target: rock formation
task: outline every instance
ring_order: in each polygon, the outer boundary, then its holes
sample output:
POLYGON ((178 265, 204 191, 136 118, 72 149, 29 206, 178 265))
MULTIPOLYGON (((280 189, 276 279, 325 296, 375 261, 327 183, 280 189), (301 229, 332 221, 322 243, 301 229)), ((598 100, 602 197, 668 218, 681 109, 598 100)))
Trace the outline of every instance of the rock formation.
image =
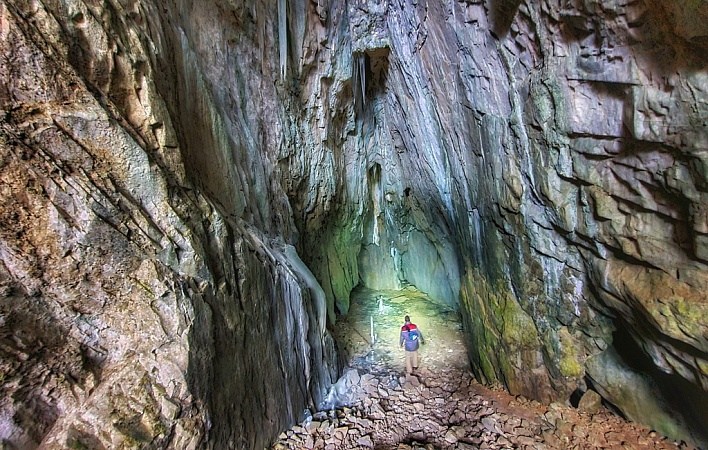
POLYGON ((628 417, 670 436, 708 446, 703 418, 708 417, 708 73, 708 7, 705 2, 615 1, 351 0, 187 1, 1 0, 0 5, 0 202, 1 369, 0 438, 15 446, 263 448, 318 404, 339 373, 336 346, 326 328, 349 309, 349 293, 360 282, 372 289, 395 289, 412 285, 462 312, 470 361, 480 382, 501 381, 509 391, 550 403, 593 388, 628 417))
POLYGON ((326 329, 325 296, 289 245, 294 231, 286 198, 274 179, 272 160, 260 152, 280 137, 249 135, 248 130, 267 127, 263 119, 283 115, 267 111, 277 105, 243 98, 243 84, 275 86, 237 61, 259 50, 247 41, 239 51, 233 41, 243 34, 240 16, 220 11, 217 3, 206 6, 87 2, 3 2, 2 13, 2 240, 2 439, 18 447, 128 448, 149 446, 179 448, 253 448, 266 446, 283 428, 302 418, 306 407, 315 408, 337 374, 335 346, 326 329), (227 53, 216 54, 215 42, 227 53))

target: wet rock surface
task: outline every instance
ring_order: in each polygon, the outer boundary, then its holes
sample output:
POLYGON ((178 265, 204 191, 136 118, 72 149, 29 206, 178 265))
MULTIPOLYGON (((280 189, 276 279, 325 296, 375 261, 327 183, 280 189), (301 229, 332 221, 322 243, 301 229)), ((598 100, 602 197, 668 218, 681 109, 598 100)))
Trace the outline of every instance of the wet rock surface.
MULTIPOLYGON (((350 309, 350 292, 360 281, 375 289, 399 289, 412 284, 438 302, 460 310, 471 369, 483 385, 501 382, 516 395, 561 403, 590 384, 631 418, 683 439, 708 444, 704 419, 708 414, 708 255, 707 2, 694 1, 620 0, 488 2, 477 0, 300 1, 4 0, 0 2, 0 283, 0 438, 22 448, 44 444, 111 448, 172 445, 177 448, 248 448, 264 446, 322 400, 338 371, 336 349, 327 328, 350 309)), ((393 349, 378 356, 397 361, 393 349)), ((421 324, 435 334, 435 323, 421 324)))
MULTIPOLYGON (((146 2, 51 2, 1 1, 0 6, 0 348, 0 448, 202 448, 208 443, 218 448, 261 448, 327 391, 337 373, 335 345, 326 329, 326 305, 322 292, 286 240, 291 223, 286 208, 265 206, 271 201, 282 206, 282 196, 260 196, 262 161, 254 160, 247 180, 234 174, 249 156, 242 153, 236 165, 215 100, 209 95, 199 64, 197 37, 177 25, 182 10, 202 33, 210 33, 197 24, 206 17, 232 20, 203 4, 192 14, 188 4, 146 2), (243 220, 244 204, 260 202, 266 215, 243 220), (273 227, 255 225, 254 221, 277 222, 273 227), (200 168, 211 168, 200 183, 200 168)), ((220 31, 236 29, 223 23, 220 31)))
MULTIPOLYGON (((705 31, 697 31, 708 16, 708 6, 685 0, 664 8, 657 1, 513 2, 392 0, 387 2, 351 2, 354 13, 344 14, 330 1, 330 20, 346 19, 353 36, 351 59, 327 58, 301 80, 307 106, 305 147, 291 149, 291 168, 309 180, 288 193, 306 243, 302 251, 341 314, 349 309, 349 296, 343 294, 360 280, 372 289, 398 289, 409 284, 461 311, 472 371, 482 383, 503 383, 510 392, 545 402, 564 401, 591 384, 630 418, 702 446, 708 445, 705 425, 697 418, 708 417, 707 262, 705 257, 708 149, 705 31), (330 172, 346 173, 345 188, 330 190, 309 175, 330 172), (337 80, 351 80, 353 108, 340 101, 348 88, 337 80), (341 198, 340 204, 315 206, 319 198, 341 198), (644 387, 635 390, 616 380, 633 380, 644 387), (333 75, 323 90, 320 73, 333 75), (365 30, 372 39, 363 39, 357 30, 365 30)), ((340 48, 349 41, 331 32, 329 48, 340 48)))

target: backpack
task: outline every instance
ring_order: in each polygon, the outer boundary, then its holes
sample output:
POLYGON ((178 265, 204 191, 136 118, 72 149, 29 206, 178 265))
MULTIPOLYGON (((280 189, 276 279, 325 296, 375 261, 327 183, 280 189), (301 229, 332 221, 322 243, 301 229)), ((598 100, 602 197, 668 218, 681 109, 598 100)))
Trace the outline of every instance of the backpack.
POLYGON ((408 336, 407 339, 414 341, 416 341, 417 340, 419 335, 417 331, 417 328, 417 327, 412 329, 407 325, 404 326, 408 334, 406 335, 408 336), (412 333, 412 331, 416 331, 415 333, 412 333))

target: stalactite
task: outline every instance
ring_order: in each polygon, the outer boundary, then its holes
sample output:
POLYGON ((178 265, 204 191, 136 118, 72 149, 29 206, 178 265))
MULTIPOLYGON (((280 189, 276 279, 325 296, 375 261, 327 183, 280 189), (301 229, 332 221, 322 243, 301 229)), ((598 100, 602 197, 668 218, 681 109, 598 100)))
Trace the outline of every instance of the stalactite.
POLYGON ((360 99, 360 84, 359 80, 358 59, 358 54, 354 54, 352 62, 352 87, 355 109, 357 113, 361 110, 360 99))
POLYGON ((361 112, 366 102, 366 53, 356 53, 353 55, 352 68, 352 85, 356 111, 361 112))
POLYGON ((260 57, 261 59, 261 71, 264 75, 267 71, 267 63, 268 59, 266 58, 265 51, 266 47, 265 42, 266 20, 266 16, 265 12, 260 10, 258 6, 254 5, 252 10, 252 14, 257 22, 257 39, 260 57))
POLYGON ((366 62, 364 54, 360 54, 358 58, 358 62, 359 78, 361 85, 360 87, 361 91, 362 105, 366 105, 366 62))
POLYGON ((287 45, 288 47, 287 38, 287 0, 278 0, 278 17, 279 47, 280 67, 281 79, 285 79, 287 68, 287 45))
POLYGON ((379 227, 379 218, 381 211, 381 167, 377 162, 369 169, 369 185, 373 206, 373 216, 372 239, 372 244, 379 246, 381 231, 379 227))

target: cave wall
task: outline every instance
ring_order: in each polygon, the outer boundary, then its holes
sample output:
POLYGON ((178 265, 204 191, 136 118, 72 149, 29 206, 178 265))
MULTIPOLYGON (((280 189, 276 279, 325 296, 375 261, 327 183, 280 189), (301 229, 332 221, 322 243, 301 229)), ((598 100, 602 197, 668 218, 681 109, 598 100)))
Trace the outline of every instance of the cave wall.
POLYGON ((185 2, 3 1, 0 5, 0 173, 2 192, 0 239, 1 347, 0 442, 14 448, 261 448, 321 401, 337 373, 335 345, 326 329, 325 295, 292 247, 294 231, 288 200, 273 173, 273 160, 283 139, 281 125, 270 117, 282 117, 273 78, 262 73, 277 73, 277 54, 271 51, 275 18, 260 7, 185 2))
POLYGON ((620 2, 351 1, 347 5, 317 2, 328 13, 314 19, 332 31, 320 50, 319 63, 304 64, 300 82, 305 114, 301 127, 309 137, 300 152, 318 155, 332 146, 333 160, 320 156, 310 159, 306 170, 288 170, 298 181, 308 174, 310 183, 288 191, 303 238, 303 253, 320 280, 340 313, 347 310, 346 290, 358 282, 377 289, 414 284, 436 300, 458 306, 463 313, 470 359, 477 378, 488 382, 501 381, 511 392, 545 400, 568 400, 573 392, 594 388, 629 417, 667 434, 704 445, 707 439, 700 423, 706 404, 706 168, 706 33, 698 24, 707 17, 706 6, 686 1, 669 7, 652 1, 620 2), (322 184, 312 173, 331 171, 331 163, 339 168, 335 192, 321 194, 322 184), (349 39, 342 41, 340 20, 348 21, 349 39), (316 198, 336 198, 336 203, 320 207, 316 198), (642 365, 624 349, 640 350, 642 365), (628 379, 635 380, 637 391, 621 386, 628 379), (681 408, 692 397, 695 411, 681 408))
POLYGON ((503 383, 511 392, 550 402, 591 386, 631 418, 675 437, 706 443, 696 418, 704 417, 708 379, 706 236, 707 119, 705 6, 698 2, 520 2, 379 0, 258 2, 4 1, 0 4, 2 131, 1 281, 2 285, 3 426, 9 443, 98 446, 261 447, 320 400, 337 371, 334 344, 325 328, 349 308, 349 293, 358 284, 389 289, 411 284, 462 312, 470 360, 478 380, 503 383), (665 395, 677 387, 698 406, 682 415, 665 395), (632 397, 615 380, 631 380, 647 394, 632 397))

